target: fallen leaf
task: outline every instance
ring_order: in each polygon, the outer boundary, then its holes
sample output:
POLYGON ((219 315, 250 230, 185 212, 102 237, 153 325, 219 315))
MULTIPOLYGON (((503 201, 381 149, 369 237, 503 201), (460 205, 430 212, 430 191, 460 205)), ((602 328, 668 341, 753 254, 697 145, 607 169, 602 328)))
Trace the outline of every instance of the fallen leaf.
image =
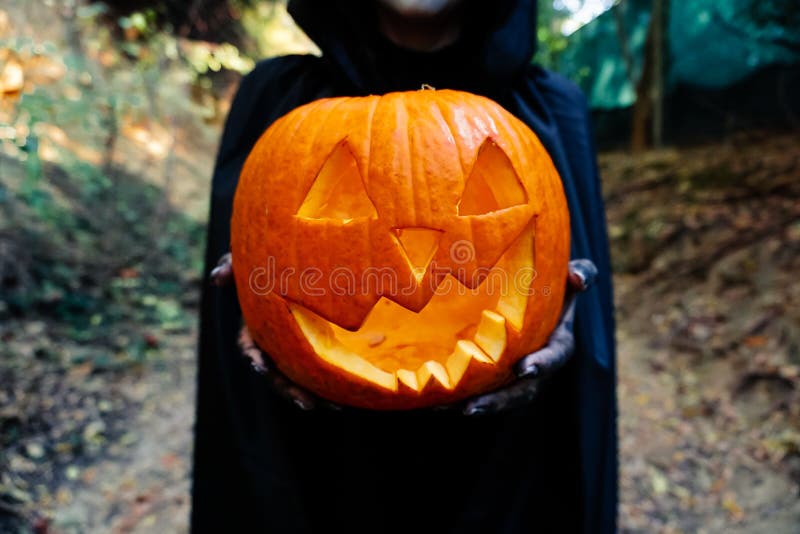
POLYGON ((71 492, 67 488, 62 488, 57 491, 56 496, 56 500, 58 503, 63 505, 72 502, 73 497, 71 492))
POLYGON ((21 91, 24 86, 25 80, 23 65, 15 58, 10 58, 2 67, 0 71, 0 96, 5 95, 11 96, 16 95, 21 91))
POLYGON ((164 468, 168 469, 172 469, 179 464, 180 460, 178 456, 173 453, 166 453, 161 458, 161 463, 164 468))
POLYGON ((754 336, 749 336, 744 339, 745 346, 752 348, 763 347, 768 341, 767 337, 762 335, 752 335, 754 336))
POLYGON ((41 459, 45 454, 44 448, 41 444, 36 442, 29 443, 25 445, 26 453, 30 459, 41 459))
POLYGON ((651 474, 651 482, 654 494, 657 495, 662 495, 666 493, 669 487, 669 482, 666 476, 658 470, 654 469, 651 474))
POLYGON ((744 513, 742 509, 737 502, 734 493, 726 493, 723 497, 722 504, 723 508, 727 511, 734 520, 739 521, 744 518, 744 513))

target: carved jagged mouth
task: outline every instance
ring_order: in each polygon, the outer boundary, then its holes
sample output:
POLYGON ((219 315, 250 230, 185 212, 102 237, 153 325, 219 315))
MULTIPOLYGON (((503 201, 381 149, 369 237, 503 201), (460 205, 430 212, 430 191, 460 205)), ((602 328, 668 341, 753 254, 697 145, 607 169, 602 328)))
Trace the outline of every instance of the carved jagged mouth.
POLYGON ((534 266, 533 243, 535 226, 530 223, 504 254, 481 285, 473 291, 461 285, 450 274, 423 309, 415 313, 384 297, 376 303, 361 326, 356 331, 348 331, 296 303, 289 303, 290 309, 301 331, 318 356, 327 363, 382 388, 392 391, 407 388, 415 392, 437 385, 447 390, 455 389, 471 365, 494 366, 505 356, 510 331, 520 331, 524 317, 534 266))

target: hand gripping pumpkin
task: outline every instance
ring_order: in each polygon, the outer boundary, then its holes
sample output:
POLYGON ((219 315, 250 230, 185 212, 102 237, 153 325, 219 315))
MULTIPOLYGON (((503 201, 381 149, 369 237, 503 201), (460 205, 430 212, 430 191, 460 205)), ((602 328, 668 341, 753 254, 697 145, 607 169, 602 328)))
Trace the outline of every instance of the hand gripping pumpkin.
POLYGON ((511 379, 513 363, 545 344, 561 313, 569 255, 569 218, 560 178, 539 139, 528 127, 491 100, 471 94, 447 90, 422 90, 358 98, 327 98, 299 107, 275 122, 256 143, 243 168, 234 201, 231 232, 233 268, 242 313, 255 341, 291 380, 337 403, 376 409, 405 409, 452 402, 491 389, 511 379))

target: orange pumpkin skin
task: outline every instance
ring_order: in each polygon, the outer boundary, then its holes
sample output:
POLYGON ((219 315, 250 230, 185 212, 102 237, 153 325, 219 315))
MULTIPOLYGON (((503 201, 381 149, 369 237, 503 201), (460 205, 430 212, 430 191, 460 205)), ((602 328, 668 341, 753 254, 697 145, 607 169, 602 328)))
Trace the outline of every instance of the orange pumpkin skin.
POLYGON ((256 143, 244 165, 235 195, 231 225, 231 247, 237 292, 243 316, 256 342, 291 380, 325 398, 344 405, 387 410, 408 409, 454 402, 495 388, 512 379, 514 362, 545 344, 561 313, 569 258, 569 216, 560 178, 540 140, 528 127, 490 99, 452 90, 422 90, 376 96, 322 99, 297 108, 275 122, 256 143))

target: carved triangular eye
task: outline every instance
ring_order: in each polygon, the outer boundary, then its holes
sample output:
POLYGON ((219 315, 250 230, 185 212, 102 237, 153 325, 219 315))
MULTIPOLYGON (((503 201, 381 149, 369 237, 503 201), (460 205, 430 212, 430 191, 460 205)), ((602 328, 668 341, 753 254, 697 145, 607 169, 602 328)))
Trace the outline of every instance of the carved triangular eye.
POLYGON ((320 170, 297 213, 299 217, 315 219, 331 219, 346 221, 361 217, 377 217, 377 211, 368 196, 354 156, 347 143, 343 141, 336 146, 327 159, 320 170))
POLYGON ((527 203, 527 194, 508 157, 503 150, 494 143, 491 139, 487 139, 480 148, 471 172, 467 179, 462 197, 458 205, 458 214, 462 216, 479 215, 518 205, 527 203))

